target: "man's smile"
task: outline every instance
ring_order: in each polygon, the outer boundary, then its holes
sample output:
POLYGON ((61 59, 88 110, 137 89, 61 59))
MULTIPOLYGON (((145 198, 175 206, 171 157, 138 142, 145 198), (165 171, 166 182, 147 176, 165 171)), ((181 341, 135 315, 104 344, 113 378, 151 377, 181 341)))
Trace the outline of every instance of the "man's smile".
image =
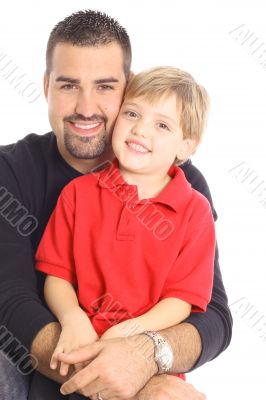
POLYGON ((89 135, 96 134, 102 129, 103 121, 98 122, 93 121, 89 122, 75 122, 69 121, 67 123, 72 131, 77 134, 82 135, 89 135))

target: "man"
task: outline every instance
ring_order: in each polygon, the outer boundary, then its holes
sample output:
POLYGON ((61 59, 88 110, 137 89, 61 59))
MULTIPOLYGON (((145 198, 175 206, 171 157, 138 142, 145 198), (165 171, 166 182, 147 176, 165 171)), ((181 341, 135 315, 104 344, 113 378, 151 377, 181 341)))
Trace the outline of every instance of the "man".
MULTIPOLYGON (((52 380, 62 382, 62 376, 49 368, 50 358, 60 333, 60 326, 43 305, 43 277, 35 273, 33 257, 47 222, 62 188, 71 180, 90 171, 113 156, 110 144, 110 138, 123 96, 124 90, 130 74, 131 50, 127 33, 118 23, 104 14, 92 11, 82 11, 74 14, 59 23, 53 30, 48 41, 46 61, 47 65, 44 81, 45 95, 48 101, 49 119, 53 132, 41 136, 30 135, 13 145, 2 147, 0 155, 0 246, 2 266, 0 271, 0 323, 17 341, 25 346, 38 361, 38 370, 52 380)), ((94 371, 94 380, 88 365, 67 382, 64 387, 65 394, 78 389, 83 395, 101 399, 100 391, 108 386, 110 393, 116 393, 116 398, 160 399, 161 393, 166 393, 167 398, 184 400, 204 398, 186 383, 165 374, 157 375, 158 369, 162 372, 185 372, 214 358, 226 348, 230 341, 232 323, 220 272, 217 250, 215 262, 214 288, 211 302, 205 314, 193 313, 186 322, 161 332, 150 339, 140 334, 131 338, 100 341, 90 348, 81 349, 73 358, 87 360, 98 355, 98 369, 94 371), (158 352, 158 340, 163 342, 163 349, 168 354, 166 360, 160 357, 149 362, 141 354, 158 352)), ((190 161, 181 166, 192 186, 204 194, 209 200, 216 217, 207 183, 190 161)), ((2 340, 1 350, 16 364, 15 350, 2 340)), ((33 399, 50 398, 46 393, 38 393, 38 387, 34 387, 31 395, 33 399)), ((11 397, 6 383, 6 399, 25 400, 21 394, 11 397)), ((6 358, 2 356, 2 364, 7 363, 6 358)), ((16 381, 21 380, 21 375, 17 374, 16 381)))

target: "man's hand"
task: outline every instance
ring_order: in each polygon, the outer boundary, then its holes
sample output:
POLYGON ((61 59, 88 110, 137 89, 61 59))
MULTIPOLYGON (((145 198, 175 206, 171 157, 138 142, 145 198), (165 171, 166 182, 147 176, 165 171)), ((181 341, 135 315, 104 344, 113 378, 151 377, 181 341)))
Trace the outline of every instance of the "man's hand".
POLYGON ((69 354, 61 354, 58 356, 59 360, 71 364, 91 361, 87 366, 77 373, 61 386, 61 393, 68 394, 78 391, 85 396, 90 397, 100 392, 103 399, 129 399, 136 395, 157 371, 157 367, 153 357, 154 353, 154 347, 152 341, 147 338, 143 335, 131 336, 133 337, 112 339, 99 341, 69 354))
POLYGON ((144 388, 133 398, 130 400, 205 400, 206 396, 202 393, 198 392, 192 385, 177 377, 169 375, 159 375, 151 378, 144 388))

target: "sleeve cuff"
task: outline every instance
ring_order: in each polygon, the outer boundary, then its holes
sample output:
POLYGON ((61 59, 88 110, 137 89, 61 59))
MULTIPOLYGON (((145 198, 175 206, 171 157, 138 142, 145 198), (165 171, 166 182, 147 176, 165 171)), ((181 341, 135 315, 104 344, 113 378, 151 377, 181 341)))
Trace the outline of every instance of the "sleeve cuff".
POLYGON ((210 361, 220 354, 221 351, 224 347, 224 341, 223 343, 224 335, 220 332, 224 332, 225 328, 221 319, 218 317, 216 312, 209 307, 206 313, 192 313, 189 317, 185 322, 193 325, 198 331, 201 338, 202 345, 202 349, 201 354, 199 358, 193 367, 190 371, 194 370, 209 361, 210 361), (211 325, 212 329, 209 329, 211 325))

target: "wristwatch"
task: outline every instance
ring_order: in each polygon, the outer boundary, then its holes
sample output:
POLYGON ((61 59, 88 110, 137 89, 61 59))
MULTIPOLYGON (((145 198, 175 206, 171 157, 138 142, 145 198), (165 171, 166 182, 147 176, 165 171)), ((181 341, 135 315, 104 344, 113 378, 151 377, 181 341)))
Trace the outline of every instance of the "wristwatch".
POLYGON ((173 365, 174 358, 172 349, 170 345, 159 333, 152 331, 145 331, 141 334, 143 334, 151 338, 154 344, 154 359, 158 367, 158 374, 161 374, 169 372, 173 365))

